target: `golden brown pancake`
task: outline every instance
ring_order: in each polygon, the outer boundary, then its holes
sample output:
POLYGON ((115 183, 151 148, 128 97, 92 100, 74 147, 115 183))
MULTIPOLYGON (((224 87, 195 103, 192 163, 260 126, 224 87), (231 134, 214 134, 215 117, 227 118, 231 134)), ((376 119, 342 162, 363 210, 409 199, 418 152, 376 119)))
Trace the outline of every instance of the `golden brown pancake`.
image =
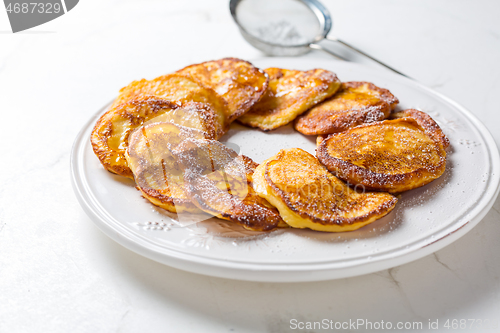
POLYGON ((177 71, 177 73, 190 78, 203 85, 212 89, 226 101, 228 108, 227 120, 229 123, 248 111, 263 95, 268 86, 268 79, 266 74, 261 70, 255 67, 249 62, 235 58, 226 58, 218 60, 210 61, 199 64, 192 65, 177 71))
POLYGON ((389 118, 392 119, 396 119, 408 117, 413 119, 432 137, 441 143, 444 148, 448 147, 450 143, 448 139, 442 131, 438 124, 426 113, 418 110, 412 109, 407 109, 407 110, 396 112, 391 114, 389 118))
POLYGON ((212 89, 204 86, 193 79, 179 74, 169 74, 150 80, 143 79, 138 81, 134 81, 127 86, 121 89, 119 95, 112 105, 110 110, 125 102, 136 99, 141 99, 145 97, 155 97, 159 99, 167 100, 179 105, 183 105, 189 102, 198 102, 208 104, 215 112, 215 118, 217 126, 217 137, 220 137, 227 131, 229 124, 226 120, 226 115, 228 112, 226 102, 212 89))
POLYGON ((275 156, 258 166, 254 174, 254 190, 278 209, 284 221, 292 227, 297 228, 307 228, 320 231, 339 232, 355 230, 372 222, 388 214, 396 206, 397 198, 387 193, 375 192, 368 192, 362 193, 352 189, 330 173, 315 157, 299 148, 282 150, 275 156))
POLYGON ((238 121, 246 125, 258 128, 265 131, 272 130, 285 125, 293 121, 296 117, 315 105, 334 94, 340 86, 340 82, 334 73, 321 69, 315 69, 307 71, 290 70, 277 68, 269 68, 264 71, 269 75, 269 86, 262 99, 251 108, 249 112, 238 118, 238 121))
POLYGON ((367 189, 385 191, 392 193, 398 193, 425 185, 438 178, 444 173, 446 165, 446 153, 440 141, 431 136, 412 118, 401 118, 358 126, 339 133, 330 135, 320 143, 317 149, 317 157, 334 175, 354 185, 362 185, 367 189))
POLYGON ((267 201, 256 194, 251 185, 252 177, 256 164, 250 159, 238 154, 218 141, 212 140, 186 139, 173 152, 179 164, 183 166, 186 194, 196 206, 205 212, 220 218, 235 222, 250 230, 261 231, 266 231, 274 229, 283 223, 276 209, 270 205, 267 201))
POLYGON ((171 212, 178 213, 185 212, 198 213, 202 212, 191 201, 187 196, 184 189, 183 170, 178 164, 171 152, 175 147, 188 138, 205 138, 205 132, 181 126, 168 122, 159 122, 146 125, 136 130, 131 134, 128 147, 125 155, 138 188, 142 193, 144 197, 154 204, 171 212))
POLYGON ((296 119, 294 125, 296 130, 305 135, 322 135, 340 132, 352 127, 363 124, 386 119, 399 102, 397 98, 386 89, 380 88, 369 82, 348 82, 342 83, 341 87, 333 96, 314 107, 296 119))
POLYGON ((132 173, 126 162, 124 154, 127 147, 130 133, 135 129, 150 121, 167 121, 194 128, 205 132, 207 138, 213 139, 217 137, 217 124, 214 110, 207 104, 192 102, 185 103, 183 108, 172 102, 156 98, 146 98, 130 100, 113 108, 104 114, 97 122, 91 135, 91 141, 93 149, 103 166, 110 172, 127 177, 132 178, 132 173))

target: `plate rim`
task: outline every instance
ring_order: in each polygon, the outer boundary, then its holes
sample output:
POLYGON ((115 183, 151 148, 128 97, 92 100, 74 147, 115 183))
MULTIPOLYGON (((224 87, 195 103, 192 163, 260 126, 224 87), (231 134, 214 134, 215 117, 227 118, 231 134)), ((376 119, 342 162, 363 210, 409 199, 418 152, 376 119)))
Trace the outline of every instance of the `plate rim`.
MULTIPOLYGON (((447 246, 464 235, 480 222, 492 207, 500 191, 500 173, 491 173, 488 186, 474 208, 451 225, 444 226, 431 235, 440 234, 439 238, 430 243, 424 239, 413 242, 412 247, 405 250, 400 248, 383 253, 374 254, 368 262, 359 258, 342 261, 342 267, 338 267, 339 261, 325 261, 310 263, 253 263, 219 259, 187 253, 155 244, 112 221, 107 220, 105 215, 84 190, 84 185, 78 175, 78 167, 81 166, 79 155, 87 139, 86 133, 100 115, 109 107, 109 102, 97 112, 87 121, 79 132, 72 146, 70 161, 71 179, 73 189, 80 204, 87 215, 105 234, 126 248, 151 259, 170 266, 192 272, 219 277, 252 281, 285 282, 314 281, 333 279, 366 274, 386 269, 416 260, 447 246), (464 219, 468 215, 473 215, 468 219, 464 219), (426 243, 416 248, 420 243, 426 243)), ((484 124, 468 110, 457 102, 419 82, 385 71, 383 75, 395 76, 407 84, 417 85, 427 93, 439 98, 450 104, 470 121, 486 143, 491 170, 500 169, 500 155, 494 139, 484 124)), ((324 59, 316 59, 317 61, 356 67, 373 72, 381 71, 356 63, 348 63, 324 59)), ((283 61, 315 61, 309 58, 260 58, 251 60, 252 63, 266 60, 283 61)))

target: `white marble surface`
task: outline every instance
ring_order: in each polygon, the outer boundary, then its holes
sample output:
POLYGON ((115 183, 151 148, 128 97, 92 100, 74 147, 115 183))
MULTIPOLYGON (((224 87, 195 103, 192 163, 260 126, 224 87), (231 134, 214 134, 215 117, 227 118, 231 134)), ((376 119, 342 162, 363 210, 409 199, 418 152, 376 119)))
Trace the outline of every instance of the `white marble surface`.
MULTIPOLYGON (((228 13, 228 1, 109 1, 85 0, 63 17, 23 33, 11 35, 5 10, 0 9, 0 101, 3 125, 0 138, 0 332, 288 332, 290 320, 315 321, 325 318, 340 321, 363 319, 373 321, 423 321, 426 333, 428 320, 438 321, 443 332, 446 319, 500 319, 500 200, 473 231, 441 251, 412 263, 370 275, 326 282, 285 284, 239 282, 197 275, 170 268, 136 255, 104 236, 85 215, 72 192, 69 175, 69 153, 74 139, 81 126, 93 113, 114 96, 118 88, 137 78, 150 78, 189 63, 226 56, 250 59, 263 56, 241 38, 228 13)), ((334 16, 335 34, 461 103, 475 113, 486 125, 500 145, 500 113, 497 95, 500 90, 500 1, 369 1, 324 1, 334 16)), ((467 328, 461 332, 496 332, 500 329, 467 328)), ((354 61, 369 63, 341 49, 354 61)), ((307 56, 327 58, 323 53, 315 52, 307 56)))

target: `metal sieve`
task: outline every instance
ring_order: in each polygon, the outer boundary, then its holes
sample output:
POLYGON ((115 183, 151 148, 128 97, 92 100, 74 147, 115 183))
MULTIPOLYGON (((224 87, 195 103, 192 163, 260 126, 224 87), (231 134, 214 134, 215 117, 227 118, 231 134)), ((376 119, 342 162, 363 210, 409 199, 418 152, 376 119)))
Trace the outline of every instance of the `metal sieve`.
POLYGON ((318 44, 323 39, 337 42, 391 70, 401 75, 406 75, 341 40, 327 35, 332 27, 332 20, 328 9, 316 0, 230 0, 230 12, 244 38, 253 46, 267 54, 274 56, 295 56, 307 53, 312 49, 322 50, 341 60, 347 60, 318 44))

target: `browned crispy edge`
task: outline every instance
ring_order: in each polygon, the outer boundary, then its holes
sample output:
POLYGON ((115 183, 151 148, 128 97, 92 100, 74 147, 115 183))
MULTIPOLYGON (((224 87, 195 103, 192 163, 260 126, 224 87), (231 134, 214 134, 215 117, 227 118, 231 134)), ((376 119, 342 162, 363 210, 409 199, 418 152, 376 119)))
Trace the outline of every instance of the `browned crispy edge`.
POLYGON ((268 168, 271 163, 276 162, 280 162, 277 160, 271 160, 266 163, 265 168, 265 179, 268 184, 271 188, 280 198, 290 209, 299 215, 304 218, 309 219, 316 223, 324 225, 337 225, 341 226, 350 225, 354 224, 358 222, 363 222, 369 219, 375 215, 381 218, 390 212, 395 206, 398 200, 394 195, 391 200, 386 202, 380 206, 375 210, 370 211, 370 213, 355 217, 356 218, 348 218, 340 217, 336 219, 331 220, 324 220, 317 217, 308 213, 303 210, 301 210, 293 205, 288 198, 285 192, 278 188, 272 181, 269 176, 268 172, 268 168))
POLYGON ((328 136, 328 134, 324 135, 318 135, 316 139, 316 145, 319 146, 323 140, 325 140, 328 136))
MULTIPOLYGON (((227 120, 228 124, 229 124, 237 118, 245 113, 250 110, 250 108, 260 100, 265 93, 268 87, 269 83, 269 77, 267 73, 260 69, 256 67, 248 61, 237 58, 232 57, 222 58, 222 59, 207 61, 200 63, 187 66, 177 71, 177 72, 181 72, 185 69, 201 65, 208 63, 221 63, 225 60, 233 61, 238 62, 242 62, 248 64, 254 72, 257 72, 264 75, 266 79, 262 89, 256 90, 256 94, 245 102, 242 107, 234 112, 230 116, 227 120)), ((179 73, 183 76, 185 74, 179 73)), ((196 80, 200 84, 204 85, 196 80)))
POLYGON ((301 117, 296 118, 294 122, 294 129, 304 135, 326 135, 344 131, 350 128, 368 123, 365 120, 368 115, 376 113, 383 114, 383 117, 379 117, 376 121, 384 120, 391 112, 389 105, 383 101, 379 101, 376 105, 372 105, 359 109, 346 110, 352 113, 347 116, 348 121, 344 120, 344 126, 338 126, 338 123, 336 124, 329 121, 309 121, 315 118, 308 118, 307 114, 301 117), (349 125, 348 120, 352 120, 355 117, 354 125, 349 125))
POLYGON ((153 204, 174 213, 187 212, 198 213, 200 212, 197 206, 192 203, 190 199, 182 199, 178 198, 174 200, 172 197, 164 195, 153 189, 149 189, 143 188, 138 184, 136 188, 142 193, 144 197, 153 204))
POLYGON ((159 103, 160 106, 175 109, 179 107, 179 105, 163 99, 147 96, 133 100, 129 100, 116 106, 111 108, 102 115, 96 123, 91 134, 91 144, 94 152, 103 166, 107 171, 133 179, 133 174, 128 166, 111 165, 107 160, 108 156, 117 152, 111 151, 107 143, 107 135, 105 134, 111 131, 112 124, 108 120, 109 117, 123 106, 129 103, 159 103))
MULTIPOLYGON (((252 176, 254 171, 258 164, 248 157, 244 155, 240 155, 243 161, 247 178, 247 186, 252 187, 253 193, 251 194, 264 201, 267 205, 262 206, 263 209, 267 209, 275 215, 272 222, 267 218, 270 216, 265 214, 249 216, 248 218, 242 217, 242 215, 234 212, 230 213, 216 209, 211 206, 206 204, 203 200, 198 200, 199 190, 196 185, 192 185, 191 176, 197 175, 193 172, 184 173, 184 177, 185 181, 184 186, 188 197, 194 205, 203 211, 217 217, 237 223, 247 229, 257 231, 270 231, 284 225, 284 223, 277 209, 268 203, 265 199, 258 196, 253 189, 252 184, 252 176)), ((214 141, 222 145, 219 141, 211 140, 207 141, 214 141)), ((231 149, 226 147, 225 147, 225 149, 231 149)), ((235 210, 237 207, 233 207, 235 210)))
POLYGON ((450 144, 449 140, 443 132, 439 125, 434 121, 431 116, 424 112, 419 110, 413 109, 408 109, 402 111, 396 112, 390 115, 390 119, 397 119, 407 117, 412 118, 432 137, 436 140, 440 142, 444 148, 448 148, 450 144))
MULTIPOLYGON (((198 196, 198 192, 195 186, 188 180, 185 184, 188 196, 193 204, 205 212, 218 217, 224 219, 237 223, 250 230, 259 231, 271 231, 283 225, 283 221, 276 208, 270 205, 261 207, 267 209, 276 215, 275 221, 270 222, 266 215, 253 215, 251 220, 245 218, 241 218, 240 214, 234 212, 230 214, 213 208, 214 207, 208 205, 203 201, 196 198, 198 196)), ((247 169, 246 171, 252 173, 247 175, 247 180, 248 186, 252 187, 252 181, 251 177, 256 166, 256 163, 251 159, 245 155, 241 155, 247 169)), ((258 197, 262 200, 267 203, 265 199, 258 197)), ((258 196, 256 192, 252 195, 258 196)))
MULTIPOLYGON (((324 100, 323 103, 335 97, 336 94, 347 88, 355 89, 366 84, 370 90, 377 91, 379 94, 380 101, 376 104, 367 106, 358 110, 345 110, 348 111, 357 111, 359 119, 364 119, 368 113, 372 113, 377 110, 385 115, 381 120, 387 118, 400 101, 387 89, 378 87, 372 83, 364 81, 351 81, 349 82, 344 82, 336 93, 328 99, 324 100)), ((333 127, 331 123, 327 124, 319 124, 316 126, 309 126, 311 122, 308 122, 308 115, 312 108, 305 113, 301 115, 294 120, 294 128, 299 132, 305 135, 321 135, 334 133, 339 131, 337 127, 333 127)), ((316 106, 320 107, 321 103, 316 106)), ((347 128, 342 129, 346 130, 347 128)))
MULTIPOLYGON (((257 231, 270 231, 274 230, 279 227, 283 223, 278 211, 274 212, 276 216, 275 221, 270 222, 267 215, 261 214, 257 214, 253 215, 251 219, 241 218, 241 214, 236 212, 230 213, 223 211, 216 210, 202 201, 196 199, 197 193, 191 193, 190 196, 192 200, 198 208, 207 213, 215 216, 219 218, 228 220, 239 224, 245 228, 250 230, 257 231)), ((261 206, 271 211, 276 210, 276 208, 261 206)), ((187 187, 191 188, 193 187, 190 183, 187 187)))
POLYGON ((350 81, 350 82, 343 83, 349 87, 356 88, 363 85, 367 84, 368 85, 370 90, 373 90, 379 92, 380 96, 381 99, 388 104, 389 104, 391 110, 392 110, 396 107, 399 102, 398 98, 397 98, 387 89, 379 87, 374 84, 370 82, 364 81, 350 81))
MULTIPOLYGON (((390 193, 397 193, 409 190, 423 186, 438 178, 444 171, 446 164, 446 153, 440 143, 432 137, 429 138, 436 144, 441 158, 441 163, 434 169, 441 170, 437 178, 435 173, 429 171, 424 168, 420 168, 408 173, 393 175, 373 172, 338 158, 333 157, 328 154, 327 147, 329 139, 336 135, 339 135, 344 132, 337 133, 331 134, 326 138, 322 140, 316 151, 318 160, 331 172, 337 177, 354 185, 363 185, 367 190, 382 191, 386 191, 390 193), (425 178, 409 187, 408 182, 425 178)), ((416 121, 411 118, 401 118, 405 121, 410 121, 417 125, 416 121)), ((356 128, 363 127, 373 126, 374 123, 357 126, 356 128)))

